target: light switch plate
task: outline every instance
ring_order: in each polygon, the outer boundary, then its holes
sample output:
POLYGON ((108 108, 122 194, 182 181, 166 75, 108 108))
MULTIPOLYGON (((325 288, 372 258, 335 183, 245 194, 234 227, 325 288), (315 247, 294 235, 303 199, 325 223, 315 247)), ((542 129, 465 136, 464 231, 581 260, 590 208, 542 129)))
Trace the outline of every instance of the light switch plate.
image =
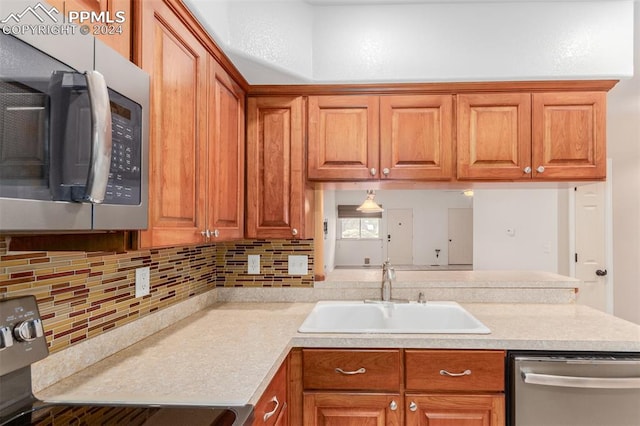
POLYGON ((288 275, 308 275, 308 255, 288 255, 288 275))
POLYGON ((150 293, 150 267, 144 267, 136 269, 135 284, 135 297, 137 298, 142 297, 150 293))
POLYGON ((260 255, 248 255, 247 273, 250 274, 260 274, 260 255))

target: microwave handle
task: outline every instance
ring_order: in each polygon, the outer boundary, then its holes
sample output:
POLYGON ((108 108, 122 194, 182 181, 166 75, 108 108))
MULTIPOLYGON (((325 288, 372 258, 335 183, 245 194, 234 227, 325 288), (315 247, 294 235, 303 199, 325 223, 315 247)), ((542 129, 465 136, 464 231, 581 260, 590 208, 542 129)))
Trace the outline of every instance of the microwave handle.
POLYGON ((85 194, 85 200, 94 203, 102 203, 105 197, 111 164, 112 146, 112 124, 108 90, 104 76, 97 71, 86 71, 86 78, 91 108, 92 126, 91 157, 85 194))

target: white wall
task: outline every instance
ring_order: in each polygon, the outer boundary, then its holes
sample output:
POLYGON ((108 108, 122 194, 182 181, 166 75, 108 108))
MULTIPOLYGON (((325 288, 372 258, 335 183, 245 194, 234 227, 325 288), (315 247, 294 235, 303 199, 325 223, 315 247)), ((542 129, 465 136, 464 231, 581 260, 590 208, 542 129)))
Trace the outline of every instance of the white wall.
POLYGON ((392 5, 352 5, 316 8, 313 37, 313 79, 318 82, 385 81, 445 81, 575 78, 606 76, 628 76, 632 74, 632 2, 522 2, 440 3, 392 5))
POLYGON ((474 197, 474 270, 508 269, 525 270, 538 270, 552 272, 558 272, 558 194, 556 189, 526 189, 522 190, 506 189, 476 189, 474 197))
POLYGON ((482 1, 368 2, 341 4, 335 2, 296 0, 261 1, 237 0, 185 0, 186 4, 192 9, 251 84, 291 84, 305 82, 403 82, 487 80, 570 79, 631 76, 633 72, 633 0, 595 1, 482 1))
MULTIPOLYGON (((437 261, 441 265, 448 265, 448 234, 447 236, 448 208, 473 208, 473 199, 462 195, 462 191, 406 190, 378 190, 376 194, 376 201, 386 209, 397 208, 412 208, 414 213, 413 234, 413 265, 430 265, 436 263, 435 248, 442 250, 437 261)), ((336 247, 336 265, 362 265, 364 256, 371 257, 372 264, 380 264, 385 257, 385 243, 380 241, 339 241, 336 247)), ((336 191, 334 209, 340 204, 355 205, 363 202, 367 191, 336 191)), ((382 229, 381 235, 386 237, 386 210, 383 214, 382 229)), ((325 209, 331 208, 328 202, 325 196, 325 209)), ((332 242, 325 240, 325 245, 332 242)))
MULTIPOLYGON (((621 317, 640 324, 640 76, 636 75, 631 79, 620 81, 608 94, 607 134, 608 156, 612 159, 613 211, 613 258, 614 314, 621 317)), ((640 66, 640 4, 636 1, 635 20, 635 65, 638 70, 640 66)))

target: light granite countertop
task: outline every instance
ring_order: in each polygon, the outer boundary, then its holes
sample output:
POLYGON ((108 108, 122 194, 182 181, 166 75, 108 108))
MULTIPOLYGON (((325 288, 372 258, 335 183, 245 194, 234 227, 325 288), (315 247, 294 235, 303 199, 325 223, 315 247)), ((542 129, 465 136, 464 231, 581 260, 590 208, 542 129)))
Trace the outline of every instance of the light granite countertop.
POLYGON ((372 347, 403 348, 517 349, 615 351, 640 352, 640 326, 584 306, 572 304, 497 304, 491 303, 461 304, 492 330, 489 335, 327 334, 301 334, 296 331, 313 307, 313 303, 232 303, 213 304, 113 355, 35 394, 40 398, 51 401, 100 401, 133 403, 220 404, 255 404, 289 351, 293 347, 325 347, 348 348, 372 347))

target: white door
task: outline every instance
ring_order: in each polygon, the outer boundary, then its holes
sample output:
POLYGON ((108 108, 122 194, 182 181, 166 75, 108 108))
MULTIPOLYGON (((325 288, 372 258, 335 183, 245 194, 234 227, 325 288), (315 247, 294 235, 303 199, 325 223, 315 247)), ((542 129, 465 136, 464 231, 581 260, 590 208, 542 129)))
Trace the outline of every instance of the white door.
POLYGON ((387 209, 387 256, 390 260, 392 265, 413 265, 413 209, 387 209))
POLYGON ((605 190, 607 185, 603 182, 578 186, 575 191, 575 276, 584 282, 577 295, 577 302, 603 311, 607 311, 608 297, 608 276, 604 275, 607 268, 605 264, 605 190))
POLYGON ((453 265, 471 265, 473 262, 473 209, 469 208, 449 208, 448 213, 448 264, 453 265))

